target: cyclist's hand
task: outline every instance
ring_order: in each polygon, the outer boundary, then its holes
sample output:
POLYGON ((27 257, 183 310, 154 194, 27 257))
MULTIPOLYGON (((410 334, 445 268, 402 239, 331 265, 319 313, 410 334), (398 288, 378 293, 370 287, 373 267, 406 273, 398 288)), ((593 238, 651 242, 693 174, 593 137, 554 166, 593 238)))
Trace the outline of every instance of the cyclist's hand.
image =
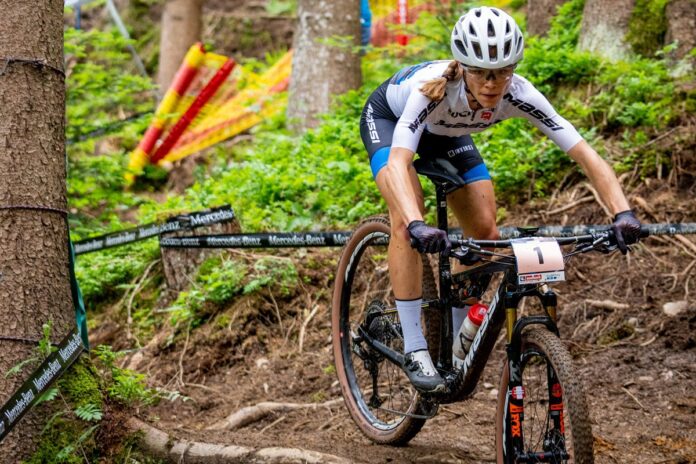
POLYGON ((618 247, 623 254, 627 253, 628 249, 627 245, 629 245, 637 242, 641 232, 641 223, 630 209, 619 213, 614 217, 614 221, 611 228, 615 235, 618 247))
POLYGON ((421 220, 411 221, 407 228, 410 234, 412 246, 422 253, 433 253, 440 252, 444 255, 449 255, 451 248, 451 244, 445 231, 427 225, 421 220))

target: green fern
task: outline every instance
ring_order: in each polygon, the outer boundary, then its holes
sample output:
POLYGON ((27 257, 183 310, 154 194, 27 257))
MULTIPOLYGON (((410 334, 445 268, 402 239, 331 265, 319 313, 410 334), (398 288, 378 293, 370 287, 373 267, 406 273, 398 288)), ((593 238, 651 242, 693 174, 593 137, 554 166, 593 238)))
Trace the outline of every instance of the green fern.
POLYGON ((102 410, 96 405, 92 403, 88 403, 75 409, 74 411, 76 416, 81 419, 85 421, 92 422, 100 421, 103 415, 102 410))

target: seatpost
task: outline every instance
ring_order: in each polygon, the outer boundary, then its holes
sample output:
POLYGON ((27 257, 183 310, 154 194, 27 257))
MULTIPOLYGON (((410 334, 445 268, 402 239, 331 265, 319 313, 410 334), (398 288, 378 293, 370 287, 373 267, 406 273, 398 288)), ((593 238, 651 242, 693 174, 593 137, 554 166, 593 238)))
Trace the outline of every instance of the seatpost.
MULTIPOLYGON (((451 290, 451 271, 449 258, 439 255, 440 310, 441 328, 438 367, 447 370, 451 370, 452 366, 452 323, 451 300, 450 296, 451 290)), ((446 193, 448 189, 448 184, 436 184, 437 218, 437 222, 438 228, 448 232, 447 208, 446 193)))

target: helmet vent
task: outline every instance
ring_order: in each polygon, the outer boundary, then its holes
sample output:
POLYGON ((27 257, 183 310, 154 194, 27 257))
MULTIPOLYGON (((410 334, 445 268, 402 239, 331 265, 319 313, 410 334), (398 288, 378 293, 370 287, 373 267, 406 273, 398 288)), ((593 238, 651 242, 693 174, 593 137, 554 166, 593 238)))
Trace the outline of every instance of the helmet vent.
POLYGON ((499 11, 495 8, 490 8, 490 11, 497 16, 500 16, 499 11))
POLYGON ((509 57, 511 49, 512 40, 507 40, 506 42, 505 40, 503 55, 503 59, 507 59, 509 57))
POLYGON ((469 30, 471 35, 475 37, 477 36, 475 29, 474 29, 472 24, 469 24, 469 30))
POLYGON ((508 22, 506 22, 506 28, 505 33, 506 35, 510 33, 511 31, 510 23, 508 22))
POLYGON ((488 37, 495 37, 495 29, 491 20, 489 18, 488 23, 488 37))
POLYGON ((475 16, 477 17, 481 17, 481 10, 482 9, 478 8, 474 11, 475 16))
POLYGON ((518 37, 516 47, 516 53, 518 53, 521 51, 522 47, 522 37, 518 37))
POLYGON ((466 50, 466 48, 461 40, 457 39, 454 42, 455 46, 463 55, 468 56, 468 54, 466 50))
POLYGON ((477 59, 481 60, 483 59, 482 52, 480 45, 478 42, 472 42, 473 49, 477 59))

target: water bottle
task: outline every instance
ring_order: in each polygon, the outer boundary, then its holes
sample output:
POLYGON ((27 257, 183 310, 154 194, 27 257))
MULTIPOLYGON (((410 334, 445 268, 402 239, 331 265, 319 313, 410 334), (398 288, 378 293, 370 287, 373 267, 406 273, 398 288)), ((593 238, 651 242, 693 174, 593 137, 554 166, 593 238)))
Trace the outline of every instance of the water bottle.
POLYGON ((453 354, 459 358, 464 359, 479 328, 488 310, 487 306, 479 302, 470 306, 467 316, 464 320, 454 341, 453 348, 453 354))

